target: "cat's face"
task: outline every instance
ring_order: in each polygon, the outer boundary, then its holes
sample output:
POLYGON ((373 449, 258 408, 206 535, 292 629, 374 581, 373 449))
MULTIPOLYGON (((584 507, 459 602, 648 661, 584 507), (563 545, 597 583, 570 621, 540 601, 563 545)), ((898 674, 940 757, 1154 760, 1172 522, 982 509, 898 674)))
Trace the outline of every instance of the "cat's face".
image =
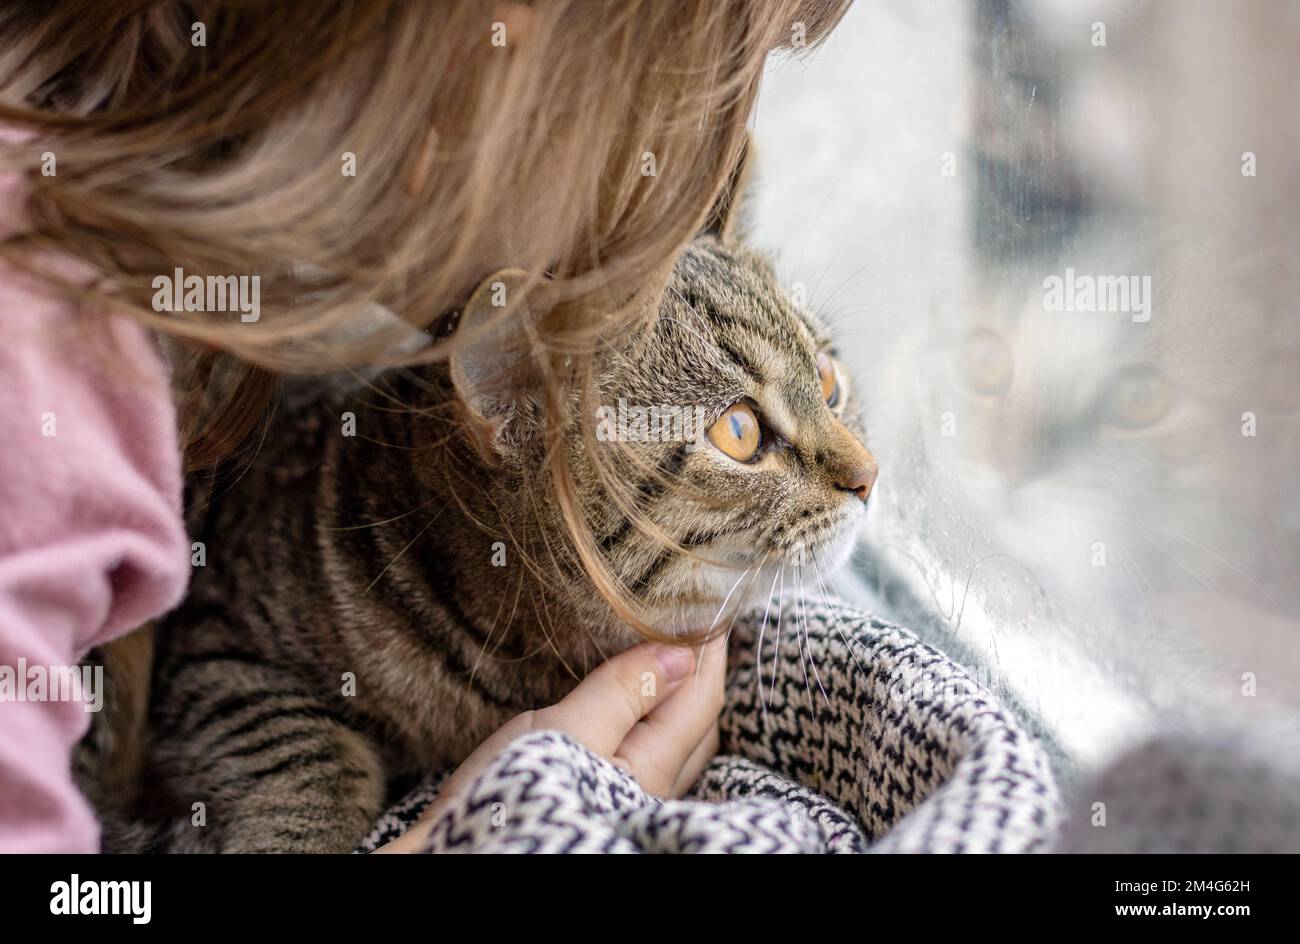
POLYGON ((1046 521, 1055 521, 1072 512, 1098 511, 1097 502, 1123 503, 1135 489, 1153 484, 1153 474, 1176 475, 1198 471, 1188 464, 1203 446, 1207 407, 1194 378, 1179 377, 1176 364, 1165 363, 1160 352, 1133 340, 1133 325, 1105 316, 1065 314, 1045 317, 1040 314, 1009 325, 992 320, 968 326, 948 344, 935 347, 939 384, 931 412, 951 410, 962 428, 957 436, 931 436, 931 447, 958 467, 965 490, 988 520, 1007 528, 1006 540, 1044 537, 1046 521))
POLYGON ((698 620, 697 612, 716 612, 729 592, 767 594, 778 579, 812 587, 847 556, 877 474, 876 461, 863 444, 859 412, 847 374, 836 361, 826 329, 781 291, 765 262, 746 248, 700 237, 680 257, 656 320, 604 360, 598 382, 601 406, 597 445, 623 473, 623 509, 613 508, 594 483, 592 456, 573 456, 588 488, 590 520, 612 571, 639 600, 662 619, 698 620), (646 531, 654 531, 690 549, 698 558, 675 550, 646 531), (660 416, 681 416, 680 424, 644 421, 652 406, 660 416), (628 512, 640 514, 649 529, 631 527, 628 512))
MULTIPOLYGON (((847 374, 836 361, 826 329, 782 292, 763 259, 740 245, 705 235, 694 241, 678 260, 656 318, 597 355, 594 416, 572 426, 564 443, 581 513, 621 593, 664 632, 706 629, 719 611, 789 584, 822 593, 826 576, 847 557, 877 474, 876 460, 863 444, 859 413, 847 374)), ((467 419, 466 428, 490 467, 482 476, 489 516, 504 518, 510 532, 532 537, 540 582, 571 589, 580 606, 598 606, 600 598, 569 559, 547 578, 547 562, 557 562, 556 545, 546 537, 565 527, 554 492, 529 488, 550 462, 544 423, 545 396, 538 382, 520 382, 521 352, 527 349, 515 319, 452 357, 452 378, 467 419)), ((486 281, 467 306, 461 325, 491 320, 490 289, 523 274, 504 271, 486 281)))
POLYGON ((1287 421, 1269 378, 1296 363, 1283 336, 1266 358, 1250 346, 1252 315, 1238 308, 1231 317, 1206 316, 1172 285, 1160 286, 1166 304, 1149 323, 1136 323, 1125 313, 1044 311, 1039 287, 1031 285, 1027 298, 996 293, 897 353, 895 382, 910 395, 892 397, 881 448, 893 457, 911 441, 923 451, 920 465, 935 477, 928 489, 951 503, 935 511, 935 518, 966 516, 976 537, 1032 574, 1053 599, 1086 606, 1095 619, 1101 606, 1115 608, 1118 622, 1173 588, 1183 588, 1191 575, 1237 569, 1258 581, 1270 569, 1253 546, 1262 526, 1255 521, 1283 504, 1261 494, 1261 484, 1285 481, 1283 451, 1252 450, 1240 430, 1246 405, 1278 426, 1287 421), (1094 564, 1104 549, 1109 565, 1094 564), (1262 483, 1248 490, 1238 486, 1242 481, 1262 483))

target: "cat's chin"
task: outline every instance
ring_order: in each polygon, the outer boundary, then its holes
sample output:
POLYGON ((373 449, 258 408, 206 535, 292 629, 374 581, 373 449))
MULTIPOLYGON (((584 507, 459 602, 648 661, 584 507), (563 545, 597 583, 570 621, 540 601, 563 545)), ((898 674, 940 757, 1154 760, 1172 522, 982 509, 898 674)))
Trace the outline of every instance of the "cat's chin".
POLYGON ((649 616, 649 623, 663 633, 678 637, 697 636, 715 631, 725 631, 737 615, 736 608, 738 603, 742 612, 752 601, 747 594, 744 598, 738 591, 724 608, 722 596, 715 599, 695 600, 657 607, 649 616))
POLYGON ((809 573, 829 576, 845 564, 857 545, 861 520, 855 511, 843 526, 834 529, 829 536, 807 544, 801 544, 779 562, 793 568, 806 569, 809 573))
POLYGON ((738 616, 780 595, 800 592, 819 598, 834 592, 832 577, 849 559, 857 546, 858 528, 849 526, 828 540, 819 542, 801 550, 797 557, 775 561, 768 558, 737 562, 733 568, 703 568, 698 575, 694 591, 655 607, 649 612, 649 622, 662 632, 678 636, 695 635, 710 631, 727 630, 738 616))
POLYGON ((852 527, 828 542, 826 547, 815 555, 813 570, 820 572, 822 576, 828 578, 845 565, 858 545, 859 531, 858 527, 852 527))

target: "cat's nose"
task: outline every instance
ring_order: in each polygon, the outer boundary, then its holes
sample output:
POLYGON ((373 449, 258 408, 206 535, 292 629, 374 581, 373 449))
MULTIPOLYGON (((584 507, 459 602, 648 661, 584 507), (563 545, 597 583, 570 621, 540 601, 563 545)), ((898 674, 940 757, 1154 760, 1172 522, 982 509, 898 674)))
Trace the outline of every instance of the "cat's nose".
POLYGON ((878 467, 874 457, 863 449, 865 455, 853 471, 844 476, 844 480, 838 485, 841 489, 855 493, 861 501, 866 501, 876 480, 878 473, 878 467))

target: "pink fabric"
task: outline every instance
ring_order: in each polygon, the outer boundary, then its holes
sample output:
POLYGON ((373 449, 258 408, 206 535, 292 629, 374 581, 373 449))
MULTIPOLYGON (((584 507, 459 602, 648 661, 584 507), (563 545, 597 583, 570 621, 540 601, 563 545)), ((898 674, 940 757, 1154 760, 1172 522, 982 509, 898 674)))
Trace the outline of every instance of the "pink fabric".
MULTIPOLYGON (((0 263, 0 595, 0 667, 74 665, 89 648, 121 634, 178 604, 189 576, 189 546, 181 516, 181 472, 166 368, 146 331, 118 317, 110 322, 117 349, 107 365, 84 350, 89 336, 67 303, 0 263)), ((93 814, 70 779, 69 754, 93 717, 81 703, 0 701, 0 852, 96 851, 99 831, 93 814)), ((0 233, 15 226, 20 208, 21 181, 0 175, 0 233)))

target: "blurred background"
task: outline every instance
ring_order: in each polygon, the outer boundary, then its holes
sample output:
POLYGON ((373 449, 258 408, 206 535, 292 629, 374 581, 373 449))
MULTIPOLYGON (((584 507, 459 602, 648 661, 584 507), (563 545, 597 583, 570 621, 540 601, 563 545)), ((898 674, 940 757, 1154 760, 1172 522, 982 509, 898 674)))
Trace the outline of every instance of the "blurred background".
POLYGON ((1164 0, 1100 2, 992 0, 860 1, 811 60, 773 60, 758 107, 753 241, 772 253, 784 284, 836 327, 842 358, 854 376, 881 473, 861 551, 837 589, 911 626, 970 666, 1041 727, 1064 764, 1086 769, 1149 731, 1243 724, 1300 754, 1300 221, 1299 5, 1285 0, 1164 0))

